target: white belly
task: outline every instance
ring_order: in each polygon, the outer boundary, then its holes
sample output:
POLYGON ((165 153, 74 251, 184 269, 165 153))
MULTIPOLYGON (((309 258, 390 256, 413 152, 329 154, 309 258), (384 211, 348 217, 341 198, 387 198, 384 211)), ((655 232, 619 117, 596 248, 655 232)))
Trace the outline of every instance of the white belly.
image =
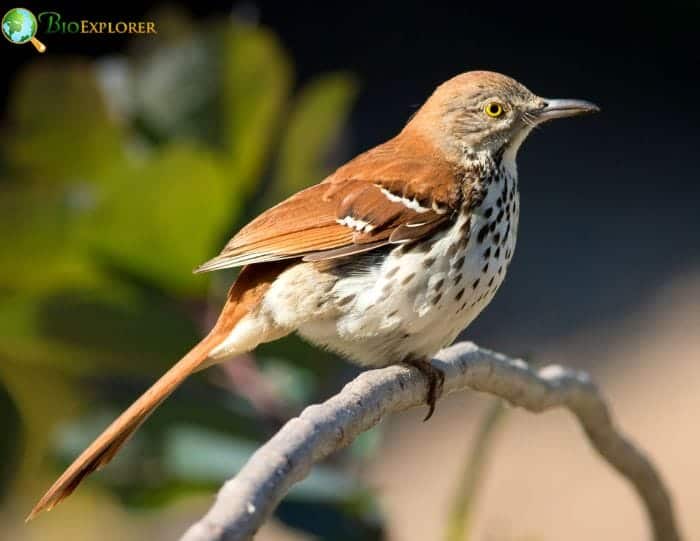
MULTIPOLYGON (((323 275, 319 274, 317 283, 307 288, 297 282, 288 286, 302 289, 294 302, 298 306, 301 296, 310 310, 313 303, 320 307, 312 317, 297 318, 295 304, 289 304, 287 321, 310 341, 338 352, 361 364, 375 366, 431 357, 440 349, 452 342, 463 329, 471 323, 492 299, 503 280, 515 247, 519 207, 515 174, 509 174, 490 184, 482 205, 471 214, 461 213, 455 223, 426 242, 396 248, 387 255, 379 265, 369 265, 363 270, 331 282, 323 275), (329 298, 334 302, 324 305, 329 298)), ((276 293, 272 290, 267 297, 274 298, 276 293)))

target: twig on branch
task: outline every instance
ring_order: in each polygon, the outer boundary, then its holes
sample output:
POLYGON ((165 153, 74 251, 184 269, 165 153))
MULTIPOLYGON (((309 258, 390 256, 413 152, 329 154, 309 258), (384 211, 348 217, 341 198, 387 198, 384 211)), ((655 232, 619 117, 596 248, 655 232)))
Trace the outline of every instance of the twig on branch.
MULTIPOLYGON (((306 408, 299 417, 292 419, 269 441, 254 453, 248 462, 234 478, 227 481, 220 490, 214 504, 202 519, 188 529, 181 541, 239 541, 251 539, 293 484, 307 476, 313 464, 352 442, 361 433, 376 425, 383 416, 424 404, 427 383, 418 371, 399 366, 392 366, 382 369, 366 371, 344 387, 341 392, 324 403, 306 408)), ((536 413, 557 407, 565 407, 576 416, 590 442, 605 460, 633 485, 645 507, 655 541, 677 541, 681 540, 668 491, 656 470, 646 456, 617 430, 604 400, 586 373, 552 365, 535 370, 522 361, 478 347, 471 343, 459 343, 440 352, 433 363, 445 372, 444 395, 467 388, 493 394, 514 405, 536 413)))

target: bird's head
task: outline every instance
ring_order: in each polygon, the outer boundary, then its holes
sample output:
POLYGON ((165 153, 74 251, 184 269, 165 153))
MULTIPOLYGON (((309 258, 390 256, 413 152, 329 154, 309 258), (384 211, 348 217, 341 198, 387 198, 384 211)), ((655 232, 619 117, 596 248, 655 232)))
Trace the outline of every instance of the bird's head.
POLYGON ((457 160, 462 159, 465 154, 485 152, 493 155, 500 151, 509 152, 514 158, 520 145, 534 127, 548 120, 595 112, 600 109, 588 101, 567 99, 551 99, 539 97, 513 79, 497 73, 485 71, 472 71, 455 76, 438 87, 405 128, 405 132, 414 132, 428 138, 448 156, 457 160))

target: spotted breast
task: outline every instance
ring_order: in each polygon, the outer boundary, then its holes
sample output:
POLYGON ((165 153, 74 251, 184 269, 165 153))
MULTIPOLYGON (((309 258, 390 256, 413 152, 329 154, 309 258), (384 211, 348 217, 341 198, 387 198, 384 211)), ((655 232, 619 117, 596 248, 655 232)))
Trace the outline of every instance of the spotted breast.
POLYGON ((491 301, 504 278, 515 248, 519 208, 516 167, 513 160, 484 158, 478 164, 480 175, 462 188, 470 193, 445 227, 426 239, 397 246, 388 246, 351 258, 306 264, 314 269, 292 269, 286 273, 282 282, 275 284, 267 296, 275 304, 278 320, 284 323, 284 305, 290 305, 290 317, 298 325, 299 333, 311 341, 347 356, 363 365, 391 364, 418 358, 429 358, 452 341, 491 301), (314 319, 298 324, 299 303, 308 305, 308 310, 316 312, 314 319))

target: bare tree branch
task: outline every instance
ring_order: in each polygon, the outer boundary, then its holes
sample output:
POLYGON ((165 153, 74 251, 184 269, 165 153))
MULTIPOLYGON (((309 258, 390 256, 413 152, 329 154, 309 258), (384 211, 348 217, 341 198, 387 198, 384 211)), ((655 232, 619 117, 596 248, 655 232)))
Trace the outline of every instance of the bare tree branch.
MULTIPOLYGON (((251 539, 293 484, 307 476, 313 464, 352 442, 361 433, 376 425, 383 416, 424 404, 426 385, 424 378, 417 371, 400 366, 367 371, 345 386, 341 392, 324 403, 306 408, 299 417, 292 419, 269 441, 258 450, 236 476, 224 484, 208 513, 184 534, 182 541, 238 541, 251 539)), ((633 485, 645 507, 655 541, 677 541, 681 540, 668 491, 655 468, 642 452, 616 429, 605 401, 587 374, 554 365, 535 370, 522 361, 480 348, 471 343, 460 343, 442 351, 432 363, 445 372, 444 394, 469 388, 501 397, 513 405, 537 412, 564 406, 576 416, 590 442, 603 458, 633 485)))

